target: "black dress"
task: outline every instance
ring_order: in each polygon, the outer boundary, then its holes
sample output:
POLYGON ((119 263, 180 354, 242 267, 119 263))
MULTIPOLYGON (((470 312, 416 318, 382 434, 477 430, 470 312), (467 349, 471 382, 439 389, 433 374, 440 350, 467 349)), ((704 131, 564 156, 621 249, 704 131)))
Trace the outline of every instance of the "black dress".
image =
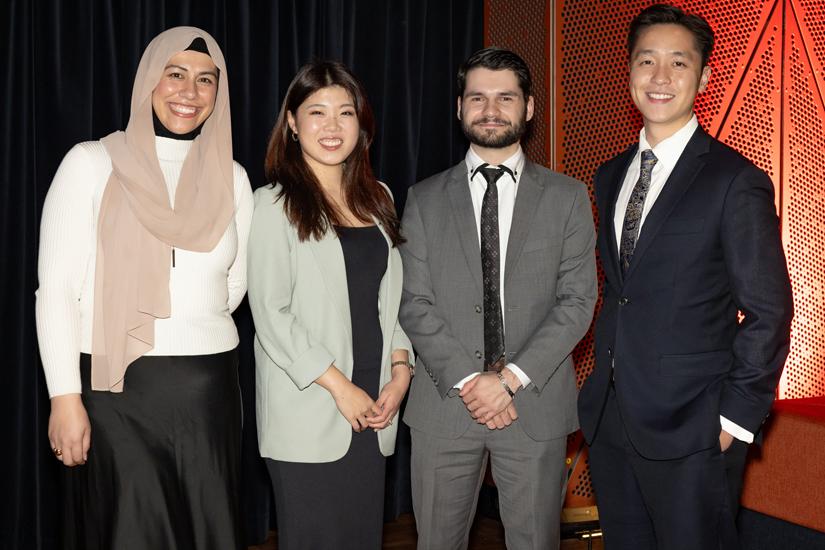
MULTIPOLYGON (((275 495, 279 550, 378 550, 382 544, 385 460, 379 451, 377 433, 369 429, 359 433, 353 432, 350 447, 345 456, 332 463, 300 463, 266 460, 275 495)), ((352 381, 376 400, 379 393, 382 345, 383 340, 379 319, 378 303, 379 287, 387 267, 388 245, 377 226, 363 227, 337 227, 345 261, 352 330, 353 359, 354 363, 352 381)))

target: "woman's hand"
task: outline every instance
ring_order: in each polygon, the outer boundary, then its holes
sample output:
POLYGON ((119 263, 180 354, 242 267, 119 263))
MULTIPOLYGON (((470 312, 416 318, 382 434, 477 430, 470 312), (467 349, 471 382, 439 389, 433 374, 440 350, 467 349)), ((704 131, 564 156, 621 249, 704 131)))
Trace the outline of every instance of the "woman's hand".
POLYGON ((88 416, 79 394, 67 394, 51 398, 51 412, 49 420, 48 433, 49 440, 57 459, 62 461, 65 466, 73 466, 83 464, 87 461, 90 446, 91 428, 88 416))
POLYGON ((381 414, 370 419, 369 427, 377 431, 385 428, 391 424, 400 407, 402 401, 409 387, 411 379, 411 375, 409 367, 405 366, 397 366, 392 368, 392 379, 382 389, 376 403, 381 410, 381 414))
POLYGON ((382 413, 369 395, 362 389, 354 384, 341 373, 335 366, 331 365, 315 382, 329 391, 333 397, 339 411, 351 425, 354 431, 361 432, 369 426, 369 419, 382 413))
POLYGON ((372 399, 364 390, 347 380, 347 384, 342 385, 339 391, 333 394, 337 407, 343 416, 349 421, 352 426, 354 431, 361 432, 369 426, 371 418, 382 413, 375 403, 372 399))

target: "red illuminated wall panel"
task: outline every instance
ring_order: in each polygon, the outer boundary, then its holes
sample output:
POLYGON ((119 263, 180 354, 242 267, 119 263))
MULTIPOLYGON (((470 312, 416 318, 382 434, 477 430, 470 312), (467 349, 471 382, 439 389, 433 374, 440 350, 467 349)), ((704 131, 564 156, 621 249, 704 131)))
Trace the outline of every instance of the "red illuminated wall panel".
POLYGON ((783 46, 784 50, 782 119, 783 135, 781 168, 783 237, 794 289, 795 316, 792 330, 791 353, 780 387, 780 397, 804 397, 825 394, 825 109, 823 105, 823 86, 825 82, 825 2, 809 0, 786 2, 784 16, 785 33, 783 46))
MULTIPOLYGON (((780 399, 825 394, 825 170, 825 111, 823 105, 825 46, 825 2, 818 0, 725 1, 681 1, 682 8, 705 15, 716 32, 716 46, 711 63, 713 71, 707 91, 697 101, 696 112, 705 130, 742 153, 770 175, 777 189, 777 208, 781 218, 784 242, 794 289, 796 315, 793 323, 791 352, 779 390, 780 399)), ((589 182, 597 166, 637 139, 640 120, 627 95, 625 36, 630 19, 650 1, 574 0, 555 4, 562 24, 557 58, 560 102, 556 106, 560 131, 555 145, 560 160, 558 168, 576 178, 589 182)), ((589 338, 577 352, 580 382, 592 369, 589 338)))
POLYGON ((500 46, 508 48, 520 55, 529 65, 534 84, 533 89, 535 108, 531 134, 524 144, 525 151, 529 158, 538 164, 548 164, 550 159, 548 146, 551 136, 546 130, 549 126, 553 110, 551 98, 554 91, 549 84, 549 72, 553 68, 547 63, 552 51, 552 45, 548 31, 552 11, 545 9, 548 4, 545 0, 527 0, 515 2, 504 0, 488 0, 485 4, 485 27, 484 32, 485 46, 500 46))
MULTIPOLYGON (((825 108, 822 104, 825 86, 825 0, 696 0, 675 2, 686 10, 702 14, 715 30, 716 44, 711 62, 712 74, 707 91, 697 99, 696 111, 701 124, 708 132, 742 153, 770 175, 776 187, 776 200, 794 293, 795 311, 790 354, 777 396, 783 398, 825 395, 825 108)), ((519 51, 547 86, 537 104, 551 102, 534 125, 534 134, 526 147, 528 156, 589 184, 596 167, 637 140, 641 121, 627 93, 626 29, 632 17, 652 0, 528 0, 524 1, 486 0, 486 41, 519 51), (536 28, 542 20, 545 29, 536 28)), ((568 505, 578 506, 592 497, 586 468, 575 471, 568 489, 568 505)), ((592 334, 588 334, 574 353, 580 385, 593 369, 592 334)), ((577 456, 580 439, 571 436, 569 456, 577 456)))

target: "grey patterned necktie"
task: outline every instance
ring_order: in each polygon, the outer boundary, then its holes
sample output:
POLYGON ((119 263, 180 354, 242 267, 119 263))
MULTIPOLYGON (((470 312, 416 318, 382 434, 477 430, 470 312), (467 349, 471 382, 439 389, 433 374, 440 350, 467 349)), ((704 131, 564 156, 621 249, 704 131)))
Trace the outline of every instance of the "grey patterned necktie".
POLYGON ((619 253, 621 270, 623 275, 628 271, 635 248, 638 239, 645 200, 651 183, 651 173, 658 159, 650 149, 641 152, 640 175, 632 191, 625 214, 622 229, 619 253))
POLYGON ((494 168, 485 166, 478 168, 487 182, 487 187, 483 197, 480 220, 481 254, 483 281, 484 329, 485 370, 500 370, 503 365, 500 360, 504 354, 504 337, 500 295, 500 256, 497 181, 505 172, 500 168, 494 168))

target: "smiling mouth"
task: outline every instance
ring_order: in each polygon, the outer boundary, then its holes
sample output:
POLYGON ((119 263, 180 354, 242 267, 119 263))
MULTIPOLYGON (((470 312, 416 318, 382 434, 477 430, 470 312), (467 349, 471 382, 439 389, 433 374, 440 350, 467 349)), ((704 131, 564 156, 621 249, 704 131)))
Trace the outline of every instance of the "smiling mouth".
POLYGON ((197 107, 179 104, 174 103, 170 103, 169 108, 175 115, 188 118, 196 115, 198 111, 197 107))
POLYGON ((324 149, 331 150, 335 150, 339 148, 343 145, 343 140, 339 138, 324 138, 317 141, 324 149))
POLYGON ((648 92, 646 95, 651 99, 655 101, 667 101, 671 100, 676 96, 673 94, 648 92))

